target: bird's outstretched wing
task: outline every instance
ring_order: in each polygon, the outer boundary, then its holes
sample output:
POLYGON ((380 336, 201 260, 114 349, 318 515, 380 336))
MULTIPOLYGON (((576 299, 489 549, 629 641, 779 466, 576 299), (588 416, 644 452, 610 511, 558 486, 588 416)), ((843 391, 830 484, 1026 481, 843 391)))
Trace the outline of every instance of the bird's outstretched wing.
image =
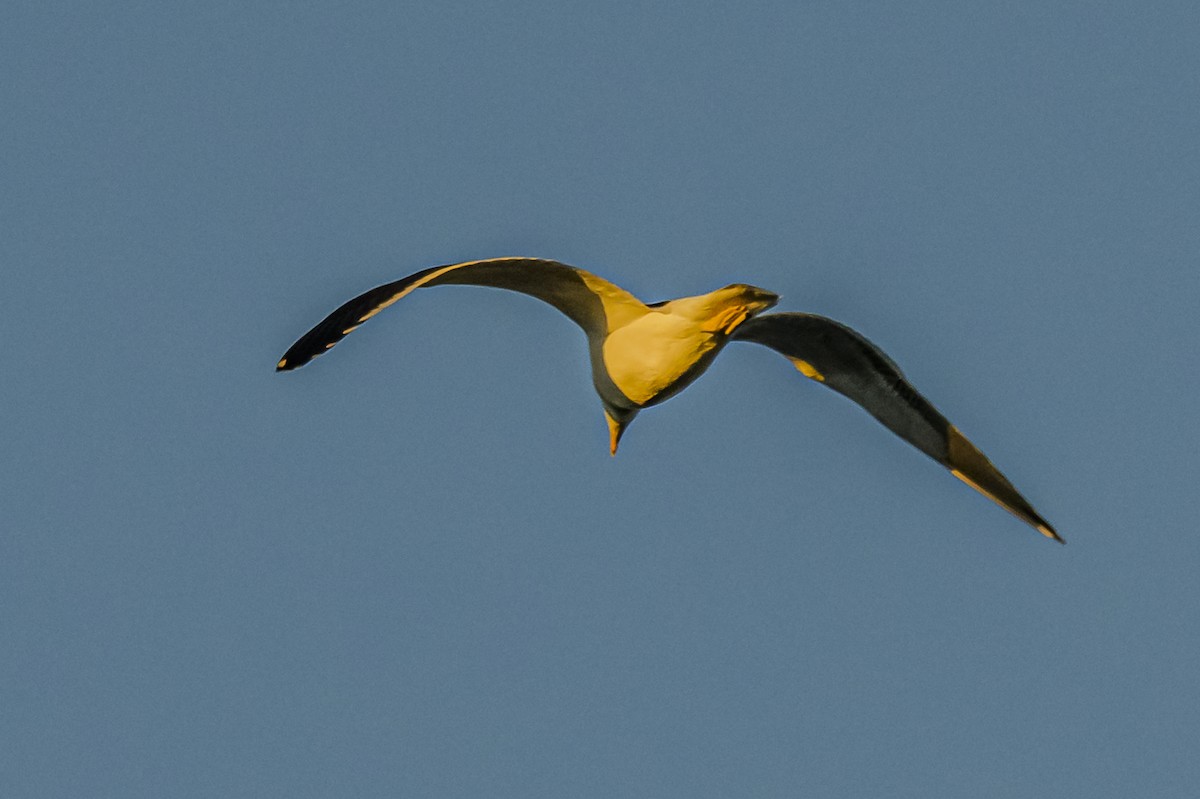
POLYGON ((889 429, 950 470, 957 477, 1048 537, 1063 542, 1055 530, 968 439, 907 382, 897 365, 878 348, 854 330, 828 318, 804 313, 782 313, 759 316, 735 329, 732 339, 760 343, 777 351, 790 360, 802 374, 829 387, 860 405, 889 429))
POLYGON ((498 258, 434 267, 370 290, 344 303, 293 344, 276 365, 277 372, 298 368, 329 349, 365 321, 417 288, 449 284, 485 286, 513 290, 536 297, 555 307, 581 326, 589 337, 599 336, 649 311, 639 300, 619 287, 583 270, 550 260, 523 258, 498 258))

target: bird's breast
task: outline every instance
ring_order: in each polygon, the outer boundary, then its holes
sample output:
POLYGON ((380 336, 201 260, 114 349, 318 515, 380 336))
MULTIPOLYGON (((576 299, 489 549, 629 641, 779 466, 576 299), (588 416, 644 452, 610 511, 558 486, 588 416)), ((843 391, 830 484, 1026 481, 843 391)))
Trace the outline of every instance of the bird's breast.
POLYGON ((602 349, 603 366, 613 384, 629 399, 643 407, 663 401, 684 388, 705 370, 724 342, 725 337, 703 329, 695 322, 667 314, 651 313, 611 333, 604 342, 602 349))

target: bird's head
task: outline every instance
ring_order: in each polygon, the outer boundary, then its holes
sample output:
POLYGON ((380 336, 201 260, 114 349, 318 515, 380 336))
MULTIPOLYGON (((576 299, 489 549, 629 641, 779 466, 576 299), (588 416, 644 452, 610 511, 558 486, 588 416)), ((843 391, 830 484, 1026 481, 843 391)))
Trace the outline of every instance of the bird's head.
POLYGON ((732 284, 721 289, 716 292, 719 296, 727 297, 729 302, 740 304, 753 316, 776 305, 780 298, 778 294, 747 284, 732 284))
POLYGON ((732 284, 707 294, 674 303, 681 305, 686 302, 688 315, 700 322, 704 330, 729 335, 739 325, 756 315, 774 306, 780 297, 776 294, 748 284, 732 284))

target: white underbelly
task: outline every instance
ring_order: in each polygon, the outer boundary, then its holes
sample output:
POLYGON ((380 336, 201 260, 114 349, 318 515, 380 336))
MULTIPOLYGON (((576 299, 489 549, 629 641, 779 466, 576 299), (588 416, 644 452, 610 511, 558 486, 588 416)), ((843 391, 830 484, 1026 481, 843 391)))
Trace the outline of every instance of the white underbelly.
POLYGON ((666 314, 651 313, 609 334, 603 345, 604 366, 612 382, 625 396, 639 405, 646 405, 673 395, 702 373, 715 354, 721 339, 713 333, 702 331, 696 323, 666 314))

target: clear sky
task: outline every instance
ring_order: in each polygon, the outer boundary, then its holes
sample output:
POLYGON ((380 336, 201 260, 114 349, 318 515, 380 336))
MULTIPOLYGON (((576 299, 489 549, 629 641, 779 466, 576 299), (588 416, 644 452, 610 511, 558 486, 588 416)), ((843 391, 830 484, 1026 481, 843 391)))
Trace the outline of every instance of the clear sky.
POLYGON ((95 4, 10 1, 0 16, 0 334, 0 411, 0 795, 7 797, 881 797, 1186 797, 1200 784, 1200 478, 1196 395, 1200 389, 1200 12, 1196 3, 694 3, 540 2, 95 4), (286 346, 335 306, 365 289, 435 264, 502 255, 551 257, 595 271, 651 302, 744 281, 781 293, 780 309, 824 313, 862 330, 1002 469, 1069 542, 1050 543, 765 348, 732 344, 696 386, 636 419, 613 460, 579 330, 551 309, 520 295, 456 286, 417 292, 298 373, 272 372, 286 346))

